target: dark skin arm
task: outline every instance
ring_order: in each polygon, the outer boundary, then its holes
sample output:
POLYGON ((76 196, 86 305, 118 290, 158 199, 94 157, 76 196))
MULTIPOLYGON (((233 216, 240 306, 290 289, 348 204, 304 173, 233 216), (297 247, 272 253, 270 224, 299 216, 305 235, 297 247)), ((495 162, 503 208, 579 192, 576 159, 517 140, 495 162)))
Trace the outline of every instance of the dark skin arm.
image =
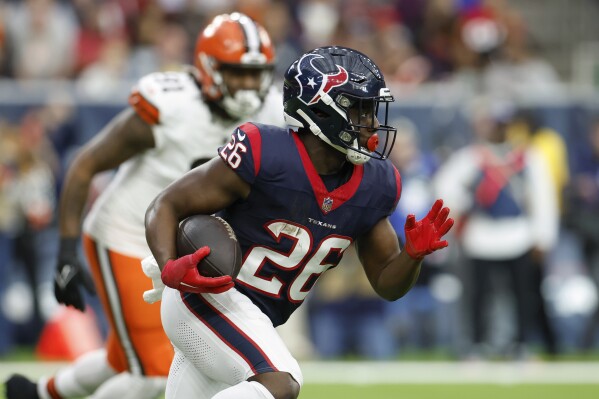
POLYGON ((145 219, 146 233, 146 239, 155 258, 161 269, 169 259, 177 259, 175 239, 179 221, 194 214, 212 214, 233 204, 236 200, 247 198, 251 187, 232 170, 219 158, 215 158, 192 170, 171 184, 154 199, 148 208, 145 219))
POLYGON ((372 287, 379 296, 387 300, 392 301, 399 299, 407 293, 417 280, 423 260, 412 259, 406 251, 401 251, 397 236, 388 219, 386 218, 380 220, 372 229, 356 241, 357 253, 372 287))
POLYGON ((144 122, 132 109, 128 108, 115 116, 110 123, 79 151, 68 170, 60 198, 59 211, 59 217, 60 237, 65 238, 77 238, 80 234, 83 209, 86 203, 91 182, 94 176, 101 172, 113 169, 132 157, 155 146, 151 126, 144 122))

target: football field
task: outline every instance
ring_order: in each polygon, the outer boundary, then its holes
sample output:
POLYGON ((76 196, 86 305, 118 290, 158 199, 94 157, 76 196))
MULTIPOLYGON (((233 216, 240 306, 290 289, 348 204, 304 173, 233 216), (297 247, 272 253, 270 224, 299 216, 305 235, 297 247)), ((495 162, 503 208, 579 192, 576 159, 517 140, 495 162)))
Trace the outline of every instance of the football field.
POLYGON ((306 383, 299 397, 309 399, 374 398, 378 399, 405 398, 431 399, 435 398, 484 399, 506 398, 513 399, 526 398, 561 399, 569 397, 576 398, 599 398, 599 363, 491 362, 369 362, 345 363, 339 362, 329 363, 309 362, 302 364, 306 383))
MULTIPOLYGON (((302 362, 305 382, 300 399, 356 399, 371 398, 376 399, 407 398, 430 399, 436 398, 485 399, 507 398, 512 399, 531 399, 535 398, 550 399, 574 398, 579 399, 599 399, 599 362, 397 362, 302 362)), ((32 377, 50 373, 60 367, 62 363, 24 362, 0 362, 0 380, 4 381, 11 373, 18 372, 32 377)), ((5 398, 3 389, 0 398, 5 398)))
POLYGON ((418 384, 403 384, 387 385, 379 384, 358 386, 329 384, 325 385, 315 385, 307 384, 302 391, 300 398, 313 399, 362 399, 366 398, 379 399, 397 399, 402 398, 435 399, 532 399, 540 398, 545 399, 562 399, 569 396, 579 399, 596 399, 599 395, 599 385, 551 385, 533 384, 521 385, 465 384, 432 384, 428 385, 418 384))

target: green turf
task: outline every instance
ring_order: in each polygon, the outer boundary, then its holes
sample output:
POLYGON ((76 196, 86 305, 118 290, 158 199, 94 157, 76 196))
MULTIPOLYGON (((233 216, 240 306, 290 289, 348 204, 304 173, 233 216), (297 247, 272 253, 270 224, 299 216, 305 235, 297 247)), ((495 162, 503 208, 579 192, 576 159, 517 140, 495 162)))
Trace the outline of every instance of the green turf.
POLYGON ((546 399, 562 399, 566 397, 581 399, 599 399, 599 385, 577 385, 573 384, 561 385, 539 385, 535 384, 517 385, 500 385, 482 384, 468 385, 462 384, 404 385, 362 385, 358 386, 344 385, 313 385, 307 384, 302 389, 299 399, 397 399, 401 398, 434 399, 531 399, 539 398, 546 399))
MULTIPOLYGON (((561 399, 568 397, 579 399, 597 399, 599 395, 599 384, 522 384, 508 385, 486 384, 400 384, 352 385, 330 384, 307 384, 302 389, 299 399, 393 399, 406 398, 429 399, 532 399, 540 398, 545 399, 561 399)), ((0 399, 5 399, 4 390, 0 388, 0 399)))
MULTIPOLYGON (((465 385, 461 384, 441 385, 437 384, 431 385, 362 385, 358 386, 344 385, 312 385, 308 384, 302 388, 300 399, 393 399, 406 398, 429 399, 532 399, 540 398, 545 399, 561 399, 568 397, 579 399, 596 399, 599 395, 599 385, 539 385, 535 384, 517 385, 465 385)), ((0 399, 5 399, 3 390, 0 394, 0 399)))
MULTIPOLYGON (((306 376, 306 384, 302 389, 299 399, 438 399, 538 399, 562 399, 566 398, 577 399, 599 399, 599 384, 544 384, 537 381, 530 383, 501 384, 485 383, 466 384, 458 381, 454 384, 439 383, 423 384, 379 384, 365 385, 329 384, 325 379, 322 384, 306 376)), ((19 348, 8 356, 0 358, 0 384, 7 376, 16 371, 26 375, 32 378, 51 373, 62 365, 53 363, 36 362, 32 352, 24 348, 19 348)), ((588 369, 597 367, 596 359, 599 358, 596 351, 592 356, 580 357, 561 357, 553 362, 539 363, 532 363, 523 369, 527 373, 538 377, 542 376, 541 369, 545 366, 555 366, 560 367, 561 360, 582 360, 579 365, 588 369)), ((3 387, 0 385, 0 399, 5 399, 3 387)), ((325 361, 322 366, 326 372, 328 366, 325 361)), ((512 374, 503 377, 515 378, 512 374)), ((462 365, 456 362, 456 367, 462 365)), ((427 365, 426 360, 422 364, 427 365)))

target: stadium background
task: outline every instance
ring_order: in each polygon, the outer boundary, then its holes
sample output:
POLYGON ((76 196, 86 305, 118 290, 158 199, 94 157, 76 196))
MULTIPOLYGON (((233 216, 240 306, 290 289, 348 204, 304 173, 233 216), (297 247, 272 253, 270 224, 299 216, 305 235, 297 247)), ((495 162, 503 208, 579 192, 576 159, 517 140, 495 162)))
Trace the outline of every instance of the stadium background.
MULTIPOLYGON (((94 298, 87 298, 94 310, 92 319, 80 319, 55 305, 51 283, 57 244, 55 205, 64 171, 77 148, 96 134, 109 119, 125 106, 128 92, 138 78, 152 71, 177 69, 190 61, 196 33, 214 14, 241 10, 259 21, 270 31, 278 51, 276 74, 278 80, 289 63, 304 50, 331 43, 353 47, 371 56, 381 66, 397 100, 391 114, 401 129, 415 132, 417 151, 443 159, 472 140, 471 114, 472 106, 489 97, 500 98, 533 113, 539 124, 560 134, 567 148, 569 169, 574 173, 589 150, 588 134, 599 113, 599 6, 594 0, 388 0, 314 0, 292 1, 260 0, 74 0, 29 0, 0 2, 0 158, 4 178, 16 168, 12 150, 50 171, 28 180, 17 190, 9 190, 0 179, 0 300, 0 376, 13 370, 15 360, 41 360, 60 355, 55 334, 48 326, 72 325, 82 346, 97 344, 105 330, 102 313, 94 298), (38 202, 31 201, 32 192, 41 194, 38 202), (15 148, 13 138, 20 137, 15 148)), ((298 356, 308 362, 320 359, 399 361, 385 365, 401 374, 416 366, 412 361, 448 361, 463 371, 474 360, 468 351, 467 280, 456 246, 435 262, 433 275, 392 307, 378 303, 358 284, 352 283, 348 293, 332 299, 318 292, 292 326, 295 330, 285 332, 298 356), (337 351, 329 353, 325 344, 312 345, 313 315, 334 301, 334 312, 357 312, 364 321, 356 322, 356 330, 364 324, 372 327, 365 337, 374 337, 383 330, 392 332, 391 341, 378 345, 370 339, 370 350, 360 346, 360 335, 337 351), (373 308, 376 318, 367 319, 373 308)), ((508 292, 500 290, 491 313, 494 329, 488 344, 496 349, 491 360, 544 361, 577 361, 581 368, 568 374, 572 383, 599 383, 599 373, 577 380, 597 360, 597 330, 591 346, 581 347, 581 338, 598 305, 597 288, 593 274, 599 271, 585 255, 582 240, 564 218, 559 243, 547 259, 544 277, 544 298, 559 344, 559 355, 549 357, 536 330, 532 332, 530 350, 525 354, 503 350, 514 328, 508 292)), ((326 287, 346 286, 356 275, 333 272, 326 287)), ((518 377, 502 380, 493 369, 478 382, 496 383, 519 382, 518 377)), ((95 190, 100 191, 111 175, 96 178, 95 190)), ((319 318, 320 334, 328 325, 326 319, 319 318)), ((454 381, 468 383, 467 371, 454 381)))

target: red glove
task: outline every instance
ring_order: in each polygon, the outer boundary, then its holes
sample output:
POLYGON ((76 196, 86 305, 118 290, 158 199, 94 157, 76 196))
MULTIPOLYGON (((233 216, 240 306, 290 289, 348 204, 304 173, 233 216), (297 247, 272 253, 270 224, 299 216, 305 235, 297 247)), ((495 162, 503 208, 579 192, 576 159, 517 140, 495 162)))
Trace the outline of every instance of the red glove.
POLYGON ((161 273, 161 279, 166 286, 185 292, 202 293, 221 293, 226 291, 234 286, 231 276, 211 277, 201 276, 197 268, 197 264, 210 253, 210 247, 204 246, 192 254, 181 257, 177 259, 170 259, 165 265, 161 273))
POLYGON ((404 228, 406 241, 405 248, 409 256, 415 259, 421 259, 426 255, 431 253, 437 250, 449 246, 446 240, 440 241, 441 238, 450 230, 454 223, 452 218, 448 219, 449 211, 447 207, 443 208, 443 201, 438 199, 433 206, 425 218, 417 222, 415 220, 415 215, 412 214, 408 215, 404 228))

